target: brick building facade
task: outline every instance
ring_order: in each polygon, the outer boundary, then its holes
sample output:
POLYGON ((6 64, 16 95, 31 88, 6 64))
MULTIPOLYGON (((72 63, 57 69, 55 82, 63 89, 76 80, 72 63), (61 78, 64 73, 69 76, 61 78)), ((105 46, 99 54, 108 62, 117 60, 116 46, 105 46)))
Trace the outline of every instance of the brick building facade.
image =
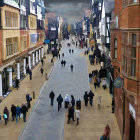
POLYGON ((118 78, 118 77, 122 78, 123 82, 123 84, 122 88, 118 88, 114 87, 115 107, 115 113, 119 126, 123 139, 124 140, 140 140, 140 71, 140 18, 140 0, 115 0, 115 7, 113 13, 112 11, 112 15, 114 18, 113 22, 112 20, 111 31, 111 43, 112 49, 111 47, 112 64, 114 68, 114 79, 118 78))

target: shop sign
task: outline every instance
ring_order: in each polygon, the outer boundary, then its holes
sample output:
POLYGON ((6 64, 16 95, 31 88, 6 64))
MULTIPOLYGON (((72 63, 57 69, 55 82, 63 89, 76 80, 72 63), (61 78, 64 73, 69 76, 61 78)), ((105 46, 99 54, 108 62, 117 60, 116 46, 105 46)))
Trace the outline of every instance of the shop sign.
POLYGON ((114 81, 114 86, 117 88, 121 88, 123 86, 123 82, 122 78, 116 78, 114 81))
POLYGON ((129 109, 130 113, 135 120, 136 118, 136 113, 134 108, 129 102, 129 109))

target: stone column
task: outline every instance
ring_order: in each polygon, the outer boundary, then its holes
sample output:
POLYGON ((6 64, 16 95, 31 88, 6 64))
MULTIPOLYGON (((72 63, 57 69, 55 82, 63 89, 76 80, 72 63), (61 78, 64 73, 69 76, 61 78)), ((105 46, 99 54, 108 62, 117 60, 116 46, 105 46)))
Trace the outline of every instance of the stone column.
POLYGON ((7 71, 9 72, 9 87, 12 87, 13 83, 12 85, 12 67, 10 67, 10 69, 9 67, 7 71))
POLYGON ((41 50, 39 48, 39 62, 41 58, 41 50))
POLYGON ((23 64, 24 74, 26 74, 26 58, 24 58, 23 61, 24 61, 23 64))
POLYGON ((35 64, 35 56, 34 52, 32 54, 33 60, 32 63, 34 67, 35 64))
POLYGON ((2 73, 0 71, 0 98, 2 95, 2 73))
POLYGON ((41 57, 42 59, 44 55, 44 48, 41 48, 42 53, 40 54, 42 54, 41 57))
POLYGON ((38 61, 38 51, 36 51, 36 64, 38 61))
POLYGON ((28 58, 29 69, 31 69, 31 55, 29 55, 28 58))
POLYGON ((21 63, 17 62, 17 78, 19 81, 20 77, 20 64, 21 63))

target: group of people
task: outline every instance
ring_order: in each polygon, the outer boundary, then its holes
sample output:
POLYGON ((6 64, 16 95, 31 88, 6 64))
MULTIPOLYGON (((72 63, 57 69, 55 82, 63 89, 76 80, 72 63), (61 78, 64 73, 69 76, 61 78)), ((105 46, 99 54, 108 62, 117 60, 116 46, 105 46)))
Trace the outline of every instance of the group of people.
MULTIPOLYGON (((27 103, 25 103, 20 106, 19 105, 15 106, 13 103, 11 106, 11 111, 12 121, 16 120, 16 124, 20 118, 23 118, 23 121, 26 122, 26 113, 27 113, 29 108, 31 107, 30 102, 32 99, 30 95, 31 94, 26 94, 26 99, 27 103)), ((6 126, 9 120, 9 111, 7 107, 5 107, 3 111, 3 117, 5 124, 6 126)), ((2 117, 0 114, 0 123, 2 121, 2 117)))
MULTIPOLYGON (((69 124, 71 118, 74 122, 75 121, 74 118, 74 111, 76 116, 77 122, 77 126, 79 123, 80 115, 80 111, 78 105, 75 110, 75 99, 73 95, 71 95, 71 99, 67 93, 64 99, 64 105, 65 109, 68 109, 68 116, 67 114, 68 120, 68 124, 69 124)), ((56 100, 58 104, 58 112, 59 112, 62 106, 63 100, 63 96, 62 98, 61 93, 57 98, 56 100)), ((51 106, 53 106, 54 102, 54 100, 55 94, 52 90, 49 95, 49 97, 51 100, 51 106)))
POLYGON ((75 52, 74 51, 73 49, 69 49, 69 52, 70 54, 75 52))

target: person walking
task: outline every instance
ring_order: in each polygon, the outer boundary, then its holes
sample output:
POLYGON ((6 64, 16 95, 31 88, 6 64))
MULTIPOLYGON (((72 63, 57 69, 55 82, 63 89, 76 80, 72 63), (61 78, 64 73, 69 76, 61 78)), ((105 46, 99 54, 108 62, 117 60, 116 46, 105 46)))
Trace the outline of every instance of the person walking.
POLYGON ((43 57, 41 60, 42 65, 43 67, 44 62, 43 57))
POLYGON ((43 76, 44 69, 41 67, 40 71, 43 76))
POLYGON ((88 99, 89 101, 87 91, 85 91, 84 98, 85 106, 89 105, 88 104, 88 99))
POLYGON ((98 109, 100 109, 101 101, 101 96, 99 94, 97 99, 98 103, 98 109))
POLYGON ((31 95, 30 94, 26 94, 26 99, 28 107, 29 109, 31 107, 30 102, 31 101, 32 101, 31 95))
POLYGON ((73 109, 75 106, 75 100, 73 95, 71 95, 71 102, 73 109))
POLYGON ((112 105, 111 103, 112 107, 112 113, 114 113, 115 103, 114 96, 112 99, 112 105))
POLYGON ((65 59, 63 62, 65 68, 66 63, 65 59))
POLYGON ((105 91, 106 87, 107 84, 105 79, 103 79, 102 84, 103 89, 104 89, 105 91))
POLYGON ((73 119, 73 123, 75 121, 74 118, 74 109, 70 103, 70 105, 68 109, 68 124, 69 124, 71 117, 73 119))
POLYGON ((7 115, 7 122, 9 119, 9 111, 6 106, 3 111, 4 112, 2 113, 7 115))
POLYGON ((74 53, 74 50, 72 48, 72 53, 74 53))
POLYGON ((18 118, 20 118, 21 112, 21 106, 20 108, 17 104, 16 111, 16 124, 18 122, 18 118))
POLYGON ((71 71, 72 73, 73 71, 73 66, 74 68, 73 64, 70 65, 71 71))
POLYGON ((64 57, 64 53, 62 53, 62 57, 64 57))
POLYGON ((78 107, 76 107, 75 113, 77 121, 77 125, 79 125, 80 113, 80 111, 78 107))
POLYGON ((59 111, 62 106, 63 99, 61 95, 61 94, 57 97, 58 107, 58 113, 59 111))
POLYGON ((24 103, 21 108, 21 113, 23 113, 23 121, 26 122, 26 112, 28 112, 28 108, 24 103))
POLYGON ((93 78, 94 82, 94 86, 96 90, 97 82, 97 77, 95 76, 93 78))
POLYGON ((92 107, 93 101, 94 94, 90 89, 89 95, 88 93, 90 104, 92 107))
POLYGON ((31 68, 29 73, 30 77, 30 80, 32 80, 32 72, 31 68))
POLYGON ((69 53, 71 54, 71 49, 69 49, 69 53))
POLYGON ((64 60, 62 60, 61 62, 62 68, 64 64, 64 60))
POLYGON ((3 114, 4 122, 5 120, 5 125, 7 125, 8 119, 7 114, 3 114))
POLYGON ((100 140, 110 140, 110 135, 111 133, 109 125, 106 125, 105 130, 104 128, 104 133, 100 138, 100 140))
POLYGON ((55 95, 53 91, 51 91, 49 97, 51 100, 51 106, 53 106, 54 99, 55 95))
POLYGON ((12 118, 12 120, 13 122, 16 117, 16 107, 13 103, 11 106, 12 118))
POLYGON ((65 109, 67 109, 70 102, 70 98, 68 94, 67 93, 64 99, 65 103, 65 109))
POLYGON ((16 79, 16 87, 18 91, 19 85, 19 79, 16 79))

